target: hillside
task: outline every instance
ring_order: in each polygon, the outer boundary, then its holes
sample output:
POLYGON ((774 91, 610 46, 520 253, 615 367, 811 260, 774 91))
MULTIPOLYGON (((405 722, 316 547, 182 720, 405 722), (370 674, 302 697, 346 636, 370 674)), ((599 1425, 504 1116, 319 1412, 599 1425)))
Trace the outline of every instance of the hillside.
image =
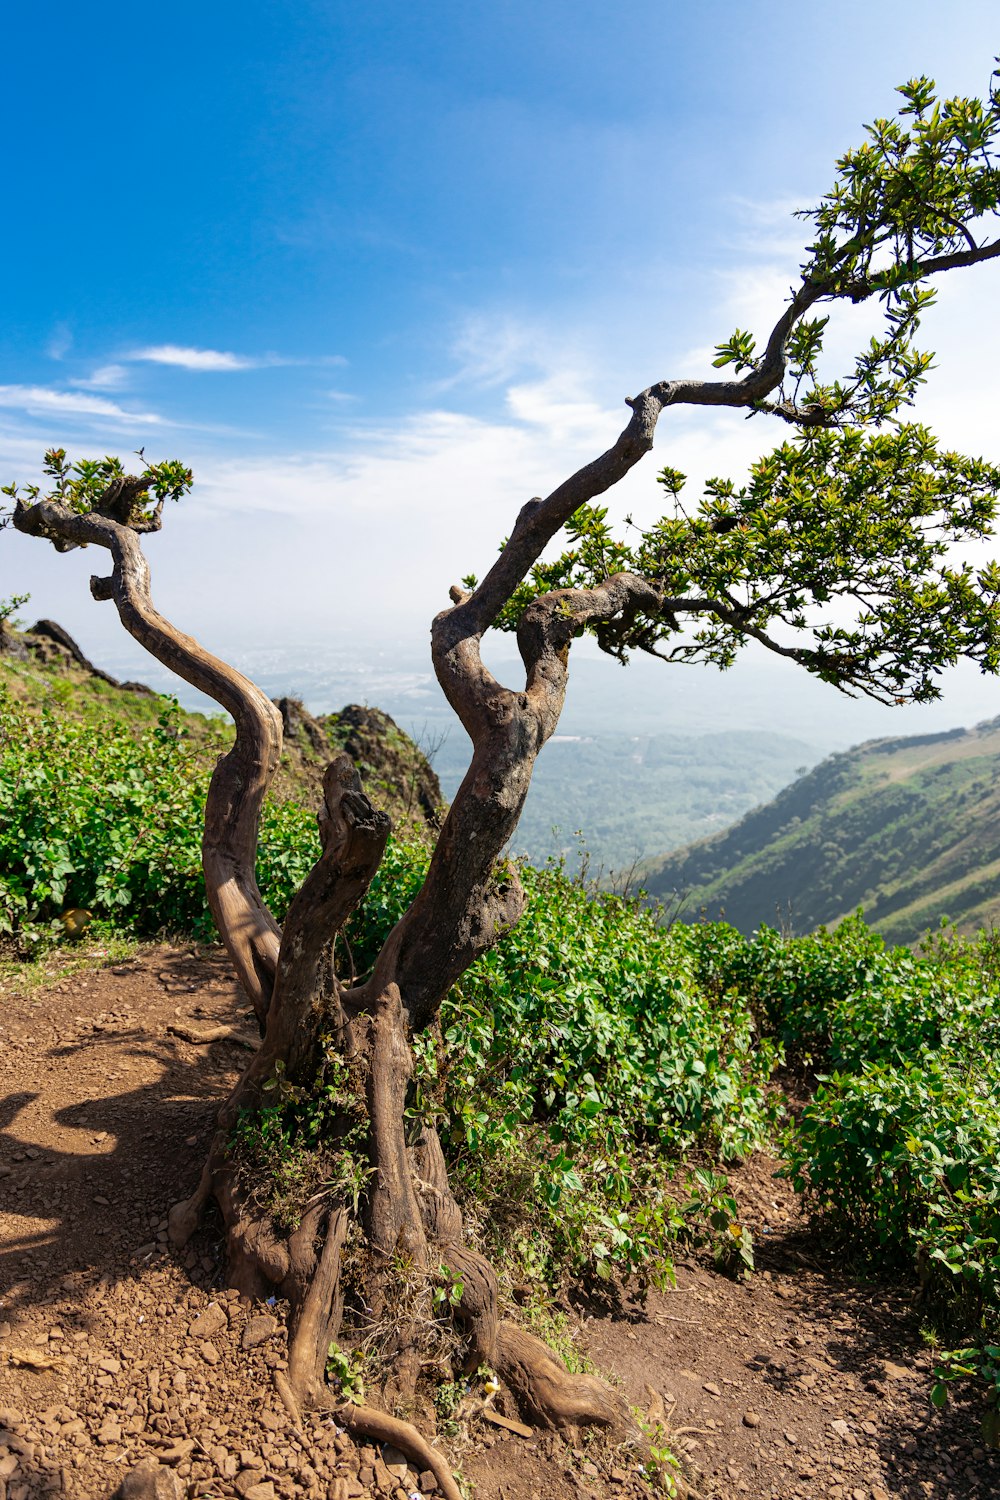
POLYGON ((835 923, 862 906, 869 922, 892 942, 911 943, 946 915, 967 933, 1000 918, 1000 718, 969 729, 912 738, 875 740, 829 758, 726 831, 644 865, 643 878, 649 892, 665 900, 683 891, 685 913, 724 918, 747 933, 764 921, 801 933, 835 923))
MULTIPOLYGON (((276 700, 283 719, 284 741, 281 764, 269 794, 275 803, 296 802, 312 810, 319 805, 324 769, 332 752, 343 749, 356 761, 371 793, 389 813, 397 829, 418 833, 436 824, 442 800, 440 785, 425 756, 389 716, 379 710, 351 703, 337 713, 313 717, 298 700, 286 697, 276 700)), ((121 682, 86 659, 73 639, 54 622, 40 621, 23 633, 0 625, 0 690, 6 689, 16 703, 35 711, 57 710, 62 720, 93 725, 96 730, 111 723, 125 724, 138 733, 154 728, 168 700, 138 682, 121 682)), ((195 753, 197 764, 207 772, 232 741, 228 715, 213 716, 177 709, 178 730, 195 753)))
MULTIPOLYGON (((581 848, 587 851, 590 873, 628 870, 634 861, 723 829, 749 809, 771 798, 818 756, 814 746, 779 732, 727 730, 713 733, 564 733, 554 736, 538 759, 524 811, 513 840, 514 850, 538 864, 553 855, 566 855, 573 869, 581 848)), ((434 756, 446 797, 456 790, 467 763, 467 746, 451 736, 434 756)))

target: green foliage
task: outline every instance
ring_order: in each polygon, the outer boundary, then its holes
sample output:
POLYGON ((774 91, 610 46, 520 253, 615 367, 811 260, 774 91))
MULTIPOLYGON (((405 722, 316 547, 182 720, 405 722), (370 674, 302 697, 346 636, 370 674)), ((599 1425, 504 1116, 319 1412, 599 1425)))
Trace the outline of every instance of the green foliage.
MULTIPOLYGON (((58 936, 54 920, 66 909, 83 907, 110 930, 142 937, 177 931, 208 939, 214 936, 201 873, 200 843, 208 775, 202 747, 194 747, 177 704, 162 702, 158 720, 138 731, 111 719, 96 734, 92 723, 73 721, 51 710, 28 711, 0 684, 0 934, 25 950, 58 936)), ((273 910, 282 915, 319 851, 314 816, 292 803, 266 807, 261 826, 259 881, 273 910)))
POLYGON ((729 1191, 728 1178, 705 1167, 698 1167, 687 1180, 690 1196, 680 1209, 686 1221, 686 1233, 696 1243, 708 1246, 718 1269, 734 1278, 751 1276, 755 1267, 752 1233, 741 1220, 738 1204, 729 1191))
POLYGON ((963 655, 979 661, 986 672, 1000 670, 1000 569, 950 561, 953 543, 987 538, 994 525, 1000 468, 941 449, 926 428, 908 423, 891 432, 867 434, 857 429, 805 431, 753 464, 748 482, 738 488, 729 479, 710 479, 697 509, 688 515, 679 498, 683 476, 666 469, 660 478, 673 500, 673 510, 630 545, 614 539, 604 507, 583 506, 566 528, 573 546, 559 557, 539 564, 505 610, 500 627, 513 630, 531 599, 560 589, 591 589, 619 571, 649 580, 667 597, 662 610, 615 627, 595 623, 593 633, 615 655, 635 647, 680 663, 709 662, 726 669, 746 641, 781 625, 806 638, 806 644, 781 648, 822 679, 885 701, 927 701, 939 696, 938 673, 963 655), (855 615, 851 624, 841 622, 845 600, 855 615), (680 637, 683 619, 694 615, 696 625, 680 637))
POLYGON ((529 907, 518 926, 469 972, 444 1003, 441 1038, 418 1038, 416 1091, 411 1107, 413 1121, 435 1120, 468 1215, 508 1253, 514 1245, 527 1275, 548 1279, 569 1270, 607 1277, 619 1273, 654 1279, 668 1275, 670 1248, 683 1221, 664 1184, 664 1165, 700 1141, 731 1157, 745 1154, 761 1141, 774 1120, 765 1086, 779 1054, 735 996, 708 1000, 695 979, 691 930, 658 927, 653 913, 609 895, 594 899, 556 868, 540 871, 524 868, 529 907))
POLYGON ((17 503, 30 505, 42 500, 54 500, 76 514, 103 513, 109 498, 128 494, 128 510, 115 517, 140 528, 153 521, 164 501, 168 499, 176 501, 189 491, 193 482, 192 472, 179 459, 146 465, 142 449, 137 456, 143 459, 144 466, 139 476, 128 476, 120 457, 108 456, 100 460, 80 460, 71 464, 64 449, 54 448, 45 452, 42 467, 49 486, 45 490, 37 484, 22 486, 12 483, 0 487, 0 493, 17 503))
POLYGON ((277 1062, 274 1075, 264 1084, 265 1103, 257 1110, 241 1110, 230 1139, 228 1153, 243 1195, 263 1212, 268 1212, 278 1228, 288 1233, 298 1227, 307 1202, 319 1191, 328 1192, 357 1209, 369 1171, 366 1152, 367 1120, 363 1101, 354 1091, 349 1070, 340 1060, 332 1044, 327 1041, 312 1086, 293 1085, 285 1076, 283 1062, 277 1062))
POLYGON ((30 601, 30 594, 14 594, 5 599, 0 599, 0 629, 5 625, 9 625, 15 628, 20 628, 21 623, 16 617, 16 611, 30 601))
POLYGON ((923 1308, 941 1334, 966 1339, 969 1348, 951 1365, 951 1379, 969 1366, 986 1372, 1000 1327, 1000 1051, 1000 995, 994 942, 988 937, 971 944, 948 934, 919 953, 889 948, 858 919, 831 933, 790 941, 765 929, 750 940, 723 926, 705 926, 699 934, 699 979, 708 991, 741 994, 764 1026, 773 1027, 789 1046, 817 1057, 830 1068, 784 1143, 789 1172, 813 1212, 844 1247, 884 1271, 912 1266, 919 1276, 923 1308))
POLYGON ((364 1356, 361 1351, 345 1349, 336 1343, 330 1343, 325 1370, 326 1380, 343 1399, 359 1403, 363 1402, 365 1394, 364 1375, 364 1356))

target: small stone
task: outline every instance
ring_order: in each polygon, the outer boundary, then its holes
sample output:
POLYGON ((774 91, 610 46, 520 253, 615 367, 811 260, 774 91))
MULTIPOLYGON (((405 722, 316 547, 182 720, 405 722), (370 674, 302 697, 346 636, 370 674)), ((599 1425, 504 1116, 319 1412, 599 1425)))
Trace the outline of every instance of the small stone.
POLYGON ((189 1334, 197 1339, 206 1340, 210 1339, 227 1328, 228 1322, 226 1313, 218 1304, 213 1302, 192 1323, 189 1328, 189 1334))
POLYGON ((433 1494, 437 1489, 437 1483, 436 1478, 432 1471, 428 1470, 420 1473, 419 1478, 419 1489, 425 1494, 433 1494))
POLYGON ((250 1318, 243 1332, 241 1342, 243 1350, 249 1350, 267 1341, 277 1333, 279 1326, 278 1320, 269 1315, 257 1315, 250 1318))
POLYGON ((98 1368, 108 1374, 115 1375, 121 1373, 122 1367, 120 1361, 112 1357, 106 1357, 99 1361, 98 1368))
POLYGON ((261 1466, 256 1468, 244 1468, 237 1476, 234 1482, 234 1488, 239 1496, 246 1500, 248 1492, 263 1482, 265 1472, 261 1466))
POLYGON ((839 1436, 846 1439, 850 1434, 849 1424, 843 1419, 833 1419, 830 1424, 831 1430, 839 1436))
POLYGON ((760 1416, 756 1413, 752 1411, 748 1411, 744 1413, 742 1420, 744 1426, 754 1429, 760 1426, 760 1416))
POLYGON ((721 1397, 721 1388, 715 1383, 711 1381, 707 1381, 702 1384, 703 1390, 716 1397, 721 1397))
POLYGON ((221 1357, 219 1351, 213 1343, 209 1342, 203 1342, 200 1346, 200 1352, 203 1359, 206 1363, 213 1366, 219 1363, 221 1357))
POLYGON ((871 1500, 890 1500, 890 1494, 882 1487, 877 1485, 872 1487, 871 1492, 871 1500))
POLYGON ((786 1442, 795 1447, 797 1443, 797 1437, 793 1432, 787 1431, 783 1435, 786 1442))
POLYGON ((270 1481, 264 1481, 243 1492, 243 1500, 276 1500, 276 1495, 274 1484, 270 1481))

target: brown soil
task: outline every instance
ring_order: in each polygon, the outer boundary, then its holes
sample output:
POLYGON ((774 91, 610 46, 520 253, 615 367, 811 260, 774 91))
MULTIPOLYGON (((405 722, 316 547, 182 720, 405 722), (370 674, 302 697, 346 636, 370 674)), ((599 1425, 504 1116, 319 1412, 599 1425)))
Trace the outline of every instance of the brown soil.
MULTIPOLYGON (((435 1493, 392 1449, 355 1448, 328 1417, 295 1427, 274 1380, 285 1366, 281 1307, 243 1307, 222 1281, 217 1226, 208 1223, 182 1258, 166 1248, 166 1211, 190 1190, 202 1161, 215 1107, 247 1056, 240 1040, 196 1045, 170 1032, 170 1026, 205 1028, 240 1020, 240 1000, 219 951, 160 948, 117 966, 62 974, 55 959, 51 984, 29 992, 4 984, 0 1044, 0 1500, 62 1493, 78 1500, 106 1500, 131 1466, 150 1454, 177 1473, 185 1496, 285 1500, 435 1493)), ((918 1315, 898 1291, 852 1279, 808 1236, 791 1191, 760 1157, 731 1176, 758 1248, 759 1272, 746 1284, 730 1281, 696 1259, 678 1264, 678 1290, 610 1308, 577 1307, 578 1343, 597 1367, 622 1384, 631 1402, 658 1415, 698 1494, 809 1500, 957 1500, 1000 1493, 1000 1455, 983 1451, 974 1409, 958 1402, 939 1415, 927 1403, 930 1357, 920 1339, 918 1315)), ((438 1438, 482 1500, 593 1500, 651 1495, 634 1454, 511 1434, 483 1419, 484 1393, 470 1390, 462 1438, 438 1438)))

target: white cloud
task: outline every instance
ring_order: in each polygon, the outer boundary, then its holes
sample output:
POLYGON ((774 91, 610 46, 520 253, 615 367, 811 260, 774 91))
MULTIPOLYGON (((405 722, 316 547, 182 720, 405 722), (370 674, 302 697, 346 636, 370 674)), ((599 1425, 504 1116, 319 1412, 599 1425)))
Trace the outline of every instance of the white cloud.
POLYGON ((73 379, 69 383, 81 389, 94 390, 110 390, 119 389, 128 382, 128 372, 125 365, 113 363, 96 368, 89 377, 73 379))
POLYGON ((547 344, 539 328, 513 316, 482 314, 467 317, 454 338, 450 350, 451 356, 457 363, 457 371, 436 385, 437 392, 465 385, 492 387, 504 385, 527 368, 537 368, 547 344))
POLYGON ((7 407, 35 415, 61 414, 99 417, 110 420, 117 424, 155 426, 168 425, 163 417, 150 412, 130 412, 110 400, 73 391, 64 391, 42 386, 0 385, 0 407, 7 407))
POLYGON ((347 361, 341 356, 324 356, 313 359, 301 359, 269 354, 261 356, 249 356, 226 351, 171 344, 151 346, 133 351, 126 356, 130 361, 151 363, 199 372, 228 372, 300 365, 344 365, 347 361))
POLYGON ((148 362, 198 371, 233 371, 255 369, 267 362, 229 352, 168 344, 136 350, 127 356, 131 361, 148 362))

